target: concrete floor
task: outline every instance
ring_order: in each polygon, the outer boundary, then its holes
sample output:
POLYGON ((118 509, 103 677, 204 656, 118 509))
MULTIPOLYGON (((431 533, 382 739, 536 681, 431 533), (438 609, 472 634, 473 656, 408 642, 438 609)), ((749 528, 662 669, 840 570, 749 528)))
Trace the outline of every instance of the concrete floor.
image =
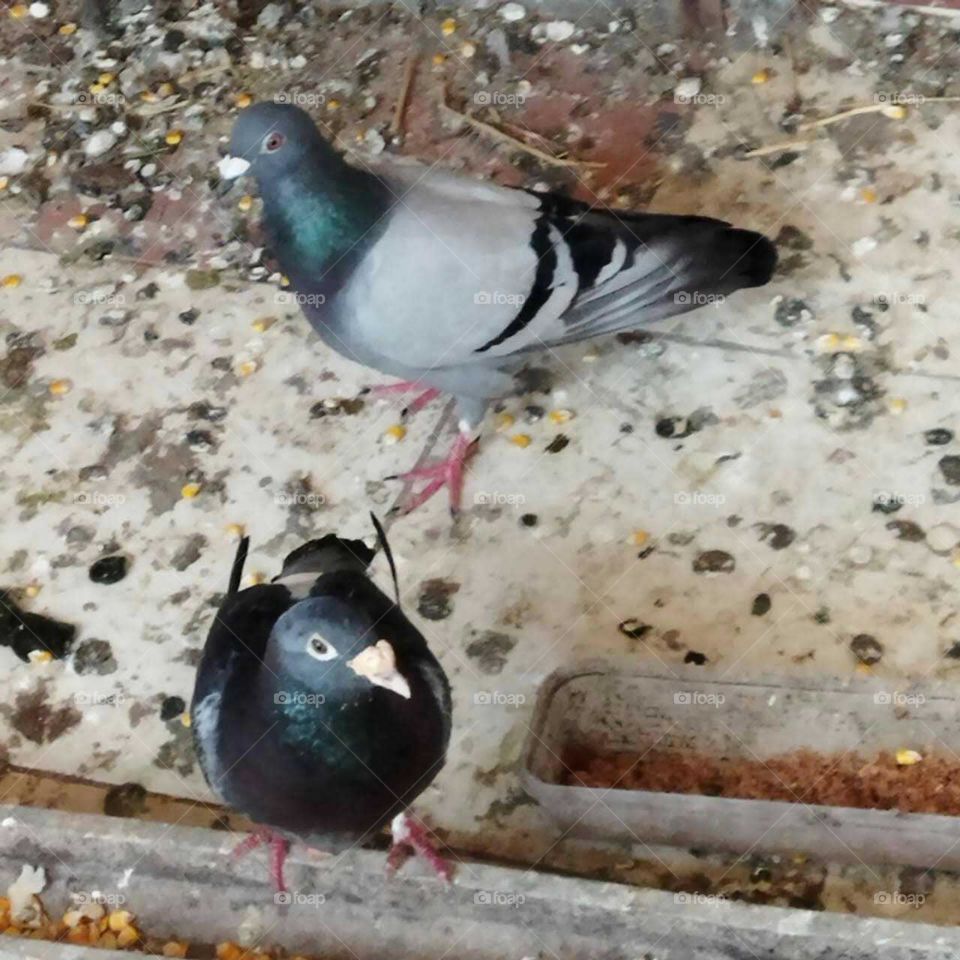
MULTIPOLYGON (((870 634, 883 649, 873 677, 950 679, 960 662, 956 602, 960 563, 960 444, 931 445, 929 431, 956 430, 959 334, 953 303, 960 203, 957 104, 916 100, 955 94, 956 28, 947 20, 826 6, 785 45, 733 52, 698 41, 652 35, 633 23, 540 45, 532 17, 510 23, 491 10, 458 15, 454 34, 397 13, 364 12, 308 31, 290 21, 253 31, 232 67, 186 56, 175 67, 214 85, 162 113, 150 111, 116 148, 157 163, 149 216, 133 225, 118 211, 133 196, 121 173, 94 159, 79 171, 83 138, 115 115, 106 106, 87 130, 28 104, 55 99, 65 79, 118 70, 118 85, 151 87, 162 63, 148 77, 48 52, 74 42, 47 23, 14 23, 0 82, 0 150, 23 145, 41 173, 12 178, 0 198, 0 272, 23 280, 0 290, 0 325, 7 344, 0 422, 3 587, 17 591, 25 608, 78 626, 70 658, 29 665, 0 650, 10 680, 0 695, 0 743, 16 765, 207 800, 180 711, 192 692, 193 671, 242 526, 252 535, 251 570, 272 577, 285 551, 322 531, 367 536, 369 509, 385 513, 399 490, 383 477, 414 463, 432 441, 443 406, 421 412, 400 444, 384 442, 397 405, 349 402, 378 377, 328 352, 264 268, 251 280, 255 215, 208 191, 218 138, 230 129, 235 93, 297 92, 344 144, 381 148, 414 30, 423 50, 398 152, 513 183, 549 183, 614 204, 721 216, 779 238, 783 263, 773 284, 628 337, 565 350, 537 360, 541 391, 505 405, 517 424, 499 434, 492 415, 467 481, 465 515, 453 525, 441 499, 391 527, 404 598, 454 683, 455 734, 446 770, 417 806, 458 849, 614 874, 622 858, 564 843, 518 787, 516 768, 539 681, 556 667, 604 654, 666 670, 702 655, 712 676, 857 677, 853 638, 870 634), (445 84, 449 102, 511 130, 530 130, 600 169, 551 166, 460 128, 436 105, 445 84), (909 103, 904 119, 869 112, 803 134, 782 125, 894 99, 909 103), (87 569, 99 556, 121 552, 131 560, 128 576, 114 585, 91 584, 87 569), (568 424, 529 418, 527 406, 573 411, 568 424), (60 158, 45 168, 45 133, 64 137, 60 158), (472 97, 478 88, 503 94, 496 115, 472 97), (745 151, 801 138, 801 146, 744 159, 745 151), (66 224, 81 209, 100 219, 79 233, 66 224), (652 627, 640 640, 618 629, 630 617, 652 627), (181 145, 164 146, 165 133, 183 130, 181 145), (509 441, 519 431, 533 438, 525 450, 509 441), (758 594, 770 597, 770 611, 756 615, 758 594)), ((705 866, 641 850, 624 878, 677 886, 705 866)), ((811 902, 828 905, 821 876, 811 902)))

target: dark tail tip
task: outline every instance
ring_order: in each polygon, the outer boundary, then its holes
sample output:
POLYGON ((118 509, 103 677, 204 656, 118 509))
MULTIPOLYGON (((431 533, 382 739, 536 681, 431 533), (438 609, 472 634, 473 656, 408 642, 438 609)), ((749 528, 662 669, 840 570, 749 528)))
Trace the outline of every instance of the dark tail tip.
POLYGON ((773 242, 763 235, 753 231, 732 228, 729 232, 730 249, 728 254, 732 263, 731 273, 738 279, 737 287, 754 287, 764 285, 770 281, 778 261, 777 249, 773 242))
POLYGON ((332 534, 328 534, 321 538, 309 541, 298 547, 285 558, 281 575, 303 572, 323 573, 343 569, 365 570, 372 561, 376 552, 361 541, 344 539, 332 534))

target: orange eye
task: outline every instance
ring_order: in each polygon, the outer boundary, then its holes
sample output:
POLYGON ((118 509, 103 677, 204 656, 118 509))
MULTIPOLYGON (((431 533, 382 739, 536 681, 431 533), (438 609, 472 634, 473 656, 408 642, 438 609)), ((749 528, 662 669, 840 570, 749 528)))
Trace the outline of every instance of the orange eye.
POLYGON ((280 149, 285 142, 285 138, 281 133, 274 131, 268 135, 264 143, 264 148, 266 152, 274 152, 280 149))

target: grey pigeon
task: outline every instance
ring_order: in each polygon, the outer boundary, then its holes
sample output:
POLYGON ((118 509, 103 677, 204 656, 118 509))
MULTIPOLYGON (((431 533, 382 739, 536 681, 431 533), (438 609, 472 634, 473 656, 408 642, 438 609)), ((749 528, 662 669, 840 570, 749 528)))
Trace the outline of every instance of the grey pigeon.
POLYGON ((603 210, 554 194, 508 188, 394 160, 364 170, 345 161, 325 140, 308 114, 291 104, 262 103, 241 111, 219 170, 225 181, 247 173, 256 176, 272 249, 315 330, 329 346, 353 360, 405 381, 397 387, 430 387, 420 404, 441 390, 457 397, 460 433, 448 458, 437 466, 407 474, 428 480, 411 509, 448 484, 453 509, 459 506, 463 467, 488 402, 519 391, 517 374, 532 352, 622 331, 683 312, 741 288, 764 285, 778 261, 773 243, 761 235, 712 218, 603 210))
MULTIPOLYGON (((424 827, 406 813, 407 807, 432 781, 444 763, 451 727, 451 702, 447 677, 418 630, 368 576, 367 569, 375 553, 363 543, 330 535, 308 542, 289 555, 274 582, 238 589, 248 541, 241 541, 226 597, 211 628, 198 669, 191 713, 197 754, 206 779, 217 796, 261 825, 238 849, 240 853, 264 841, 273 848, 272 873, 279 891, 284 891, 283 866, 289 840, 296 837, 331 853, 367 840, 392 821, 394 847, 388 862, 394 866, 405 847, 420 853, 448 880, 450 867, 433 850, 424 827)), ((385 536, 377 523, 378 532, 397 581, 385 536)))

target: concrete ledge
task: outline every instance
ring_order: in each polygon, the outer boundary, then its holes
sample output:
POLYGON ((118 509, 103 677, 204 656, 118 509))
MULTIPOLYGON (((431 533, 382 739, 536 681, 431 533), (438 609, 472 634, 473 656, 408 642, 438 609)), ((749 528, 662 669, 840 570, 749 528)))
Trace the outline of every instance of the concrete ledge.
MULTIPOLYGON (((277 903, 260 854, 238 862, 227 856, 237 836, 209 830, 6 806, 0 808, 0 883, 9 884, 24 863, 45 866, 50 882, 43 898, 51 909, 62 909, 72 891, 122 895, 148 935, 208 943, 237 938, 241 922, 265 944, 345 960, 390 956, 391 960, 422 960, 452 955, 465 960, 487 960, 550 955, 608 960, 634 960, 645 955, 664 960, 743 960, 775 956, 780 960, 825 960, 842 956, 848 960, 948 960, 960 955, 960 934, 949 928, 722 902, 684 902, 674 894, 472 863, 462 863, 450 888, 412 862, 393 880, 385 879, 383 854, 364 851, 313 861, 303 849, 293 851, 288 872, 291 903, 277 903)), ((0 957, 92 958, 104 953, 0 938, 0 957)))

